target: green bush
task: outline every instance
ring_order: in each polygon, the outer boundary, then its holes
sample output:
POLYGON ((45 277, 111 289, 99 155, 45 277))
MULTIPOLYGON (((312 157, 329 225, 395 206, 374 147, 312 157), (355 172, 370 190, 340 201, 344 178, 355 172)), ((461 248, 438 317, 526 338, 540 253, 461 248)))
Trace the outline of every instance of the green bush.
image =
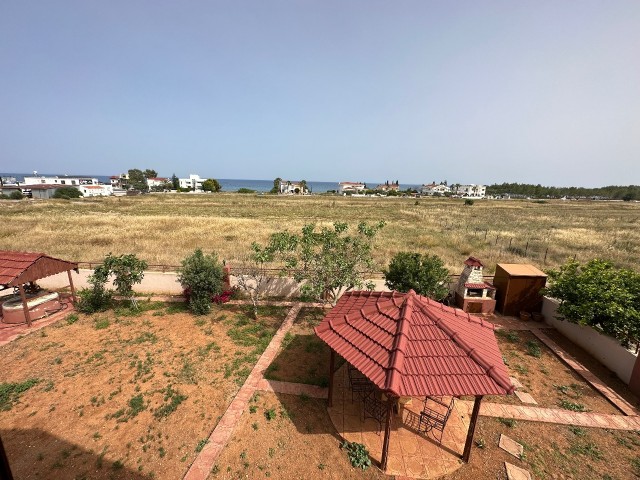
POLYGON ((9 195, 9 199, 16 200, 20 200, 24 198, 24 196, 21 190, 15 190, 9 195))
POLYGON ((353 442, 349 442, 345 440, 341 447, 346 450, 348 456, 352 466, 355 468, 360 468, 364 470, 368 468, 371 464, 371 460, 369 457, 369 453, 365 445, 358 443, 353 442))
POLYGON ((237 193, 243 194, 247 194, 256 193, 256 191, 252 189, 245 188, 241 188, 237 190, 237 193))
POLYGON ((79 198, 84 196, 77 188, 69 186, 64 186, 66 187, 61 187, 56 190, 52 198, 60 199, 64 199, 79 198))
MULTIPOLYGON (((112 292, 105 290, 104 283, 93 283, 90 288, 83 289, 78 292, 78 300, 76 308, 80 312, 89 314, 106 310, 111 306, 112 300, 112 292)), ((92 275, 89 279, 89 283, 92 283, 92 275)))
POLYGON ((464 205, 467 206, 472 206, 474 204, 474 200, 470 199, 465 199, 464 201, 464 205))
POLYGON ((188 298, 189 309, 194 313, 200 315, 208 313, 211 307, 211 300, 213 296, 221 294, 223 289, 223 270, 216 254, 204 255, 201 249, 196 249, 193 254, 185 258, 182 262, 182 266, 179 272, 178 279, 182 286, 185 290, 185 294, 188 298))
POLYGON ((412 289, 417 293, 438 300, 444 299, 449 291, 448 284, 450 279, 448 271, 445 267, 443 262, 437 255, 423 255, 418 253, 400 252, 393 257, 389 265, 389 269, 384 272, 386 286, 393 290, 407 292, 412 289))

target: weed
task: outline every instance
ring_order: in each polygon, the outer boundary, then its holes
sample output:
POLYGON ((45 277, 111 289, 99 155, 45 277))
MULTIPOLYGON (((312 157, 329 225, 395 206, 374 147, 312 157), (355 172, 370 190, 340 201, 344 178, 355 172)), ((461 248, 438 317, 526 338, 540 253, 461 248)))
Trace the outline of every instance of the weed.
POLYGON ((68 326, 69 325, 76 323, 79 319, 79 317, 77 314, 73 313, 73 314, 68 315, 65 320, 68 326))
POLYGON ((40 382, 41 380, 37 378, 32 378, 23 382, 15 383, 0 383, 0 411, 7 411, 11 409, 13 405, 17 403, 22 395, 31 388, 40 382))
POLYGON ((514 369, 521 375, 527 375, 528 373, 528 369, 526 366, 519 364, 515 365, 514 364, 514 369))
POLYGON ((60 357, 56 357, 55 359, 54 357, 53 364, 58 365, 60 365, 62 362, 62 358, 60 357))
POLYGON ((277 415, 276 414, 275 408, 273 408, 265 410, 265 418, 269 421, 273 420, 275 419, 277 415))
POLYGON ((516 420, 511 418, 498 418, 498 421, 506 426, 510 428, 514 428, 517 424, 516 420))
POLYGON ((218 352, 220 351, 220 347, 214 342, 209 342, 206 346, 198 348, 198 355, 201 357, 206 357, 211 351, 218 352))
POLYGON ((198 317, 194 322, 196 326, 201 327, 205 325, 206 323, 206 318, 202 317, 198 317))
POLYGON ((570 426, 569 429, 574 435, 581 437, 586 436, 587 432, 583 428, 572 426, 570 426))
POLYGON ((528 355, 532 356, 536 358, 540 358, 542 355, 540 344, 534 340, 531 340, 527 342, 526 346, 528 355))
POLYGON ((203 449, 208 442, 208 439, 201 439, 197 444, 195 448, 195 452, 198 453, 203 449))
POLYGON ((636 476, 640 476, 640 456, 637 456, 631 460, 631 464, 633 472, 636 476))
POLYGON ((346 450, 348 456, 352 466, 355 468, 360 468, 364 470, 368 468, 371 464, 371 461, 369 457, 369 453, 365 445, 359 443, 355 443, 349 442, 345 440, 341 445, 341 448, 346 450))
POLYGON ((568 394, 570 387, 565 385, 554 385, 554 389, 555 387, 557 391, 563 394, 568 394))
POLYGON ((220 471, 220 467, 216 464, 214 464, 211 470, 211 473, 215 475, 219 473, 220 471))
POLYGON ((139 393, 139 395, 134 396, 128 401, 129 411, 127 412, 129 417, 135 417, 146 408, 144 404, 143 395, 139 393))
POLYGON ((196 373, 193 363, 188 359, 184 359, 182 367, 180 371, 177 375, 177 378, 184 383, 191 384, 197 384, 196 373))
POLYGON ((293 415, 288 412, 285 408, 281 408, 280 411, 280 417, 286 419, 288 419, 292 418, 293 415))
POLYGON ((166 454, 166 449, 165 451, 164 447, 160 446, 158 449, 159 454, 160 458, 163 458, 166 454))
POLYGON ((180 302, 175 302, 166 307, 165 312, 165 313, 171 315, 169 314, 183 313, 188 311, 188 307, 186 303, 180 302))
POLYGON ((595 460, 600 460, 604 458, 604 456, 597 445, 591 442, 584 444, 576 444, 571 446, 570 452, 574 454, 579 454, 590 457, 595 460))
POLYGON ((179 393, 179 391, 173 389, 172 385, 170 384, 163 390, 164 396, 164 404, 156 409, 154 412, 154 416, 159 419, 166 417, 173 413, 182 402, 188 398, 188 397, 179 393))
POLYGON ((93 434, 92 438, 95 440, 99 440, 98 439, 102 438, 102 435, 98 432, 97 431, 93 434))
POLYGON ((481 449, 485 448, 485 443, 484 439, 480 438, 476 440, 475 439, 475 443, 477 447, 481 449))
POLYGON ((108 318, 96 318, 94 322, 94 326, 96 330, 104 329, 108 328, 110 326, 110 322, 108 318))
POLYGON ((299 397, 302 402, 308 402, 310 399, 309 395, 303 392, 304 393, 301 393, 299 397))
POLYGON ((256 413, 258 407, 255 405, 250 405, 249 408, 250 413, 252 414, 256 413))
POLYGON ((44 385, 43 390, 44 392, 48 392, 54 389, 54 382, 50 380, 44 385))
POLYGON ((259 426, 257 422, 253 422, 255 423, 252 423, 252 427, 254 431, 257 431, 259 427, 259 426))
POLYGON ((102 451, 96 458, 96 467, 99 469, 101 469, 103 465, 103 460, 107 450, 107 447, 105 446, 102 451))
POLYGON ((571 411, 580 412, 585 412, 587 411, 586 407, 582 404, 571 402, 564 399, 559 402, 560 407, 571 411))
POLYGON ((154 344, 158 341, 156 334, 155 334, 151 332, 143 332, 137 337, 133 339, 128 342, 130 344, 139 344, 147 342, 150 343, 154 344))
POLYGON ((275 449, 271 447, 268 450, 268 456, 272 459, 275 454, 275 449))
POLYGON ((326 466, 324 463, 319 463, 317 467, 318 467, 318 469, 322 471, 323 470, 327 467, 326 466))
POLYGON ((119 460, 117 460, 112 463, 112 468, 114 471, 121 470, 124 466, 123 462, 119 460))

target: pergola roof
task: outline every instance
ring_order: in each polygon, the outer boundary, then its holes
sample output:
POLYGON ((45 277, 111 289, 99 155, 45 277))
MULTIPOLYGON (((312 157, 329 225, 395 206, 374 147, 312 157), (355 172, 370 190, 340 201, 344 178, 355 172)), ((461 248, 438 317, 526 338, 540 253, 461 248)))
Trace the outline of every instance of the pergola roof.
POLYGON ((346 292, 315 330, 318 336, 381 389, 397 396, 496 395, 512 393, 513 389, 495 337, 493 324, 457 309, 451 308, 411 291, 407 294, 395 292, 357 292, 346 292))
POLYGON ((4 285, 8 287, 17 286, 49 276, 63 272, 77 269, 77 263, 67 261, 51 257, 41 253, 6 251, 0 251, 0 285, 4 285))

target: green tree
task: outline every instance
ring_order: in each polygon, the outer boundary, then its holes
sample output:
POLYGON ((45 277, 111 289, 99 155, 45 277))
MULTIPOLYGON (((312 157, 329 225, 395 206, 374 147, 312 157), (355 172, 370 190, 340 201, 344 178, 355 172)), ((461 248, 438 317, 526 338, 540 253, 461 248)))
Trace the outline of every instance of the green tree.
POLYGON ((184 259, 178 275, 178 280, 184 289, 188 299, 188 304, 191 311, 199 316, 207 313, 211 310, 212 297, 221 293, 223 288, 223 269, 216 254, 212 253, 208 255, 203 254, 202 249, 196 249, 194 253, 184 259))
POLYGON ((275 194, 279 193, 280 189, 280 184, 282 181, 283 180, 279 177, 277 177, 273 182, 273 186, 271 190, 270 189, 270 193, 275 194))
POLYGON ((374 226, 370 226, 363 222, 358 225, 356 234, 349 236, 347 223, 335 222, 333 228, 322 227, 318 232, 314 224, 305 225, 300 235, 283 232, 274 234, 270 241, 277 245, 285 260, 284 273, 292 273, 296 281, 303 282, 301 289, 304 297, 328 302, 335 304, 342 293, 357 288, 373 288, 373 284, 365 282, 365 275, 373 270, 374 266, 371 250, 374 237, 384 225, 383 221, 374 226))
POLYGON ((450 280, 449 272, 445 267, 443 262, 437 255, 423 255, 419 253, 401 252, 395 255, 390 262, 388 270, 384 271, 385 283, 388 288, 405 293, 412 289, 417 293, 439 301, 446 297, 449 291, 448 285, 450 280))
POLYGON ((637 344, 640 337, 640 274, 631 270, 615 268, 610 262, 594 259, 583 265, 575 261, 569 261, 558 269, 549 271, 550 286, 543 291, 545 295, 558 299, 560 303, 557 312, 565 319, 571 322, 591 326, 619 340, 625 347, 633 343, 637 344))
POLYGON ((136 254, 124 254, 119 256, 115 256, 110 253, 105 258, 103 264, 103 268, 108 272, 106 276, 113 275, 113 285, 115 286, 117 294, 125 298, 129 298, 132 304, 136 306, 133 289, 133 285, 141 283, 144 277, 144 271, 148 266, 146 262, 137 258, 136 254))
POLYGON ((215 179, 208 179, 203 182, 202 187, 203 191, 212 192, 218 192, 221 190, 221 186, 219 182, 215 179))
POLYGON ((79 198, 84 196, 77 188, 69 186, 64 186, 66 187, 61 187, 56 189, 53 195, 53 198, 60 199, 64 199, 79 198))
POLYGON ((128 172, 128 184, 129 188, 131 188, 142 191, 146 191, 148 187, 147 186, 146 178, 144 174, 141 170, 137 169, 129 169, 128 172))
POLYGON ((171 178, 171 181, 172 187, 174 190, 178 190, 179 186, 179 181, 178 177, 174 173, 171 178))
POLYGON ((151 169, 145 169, 145 171, 143 173, 144 177, 147 178, 157 178, 158 175, 156 170, 151 169))

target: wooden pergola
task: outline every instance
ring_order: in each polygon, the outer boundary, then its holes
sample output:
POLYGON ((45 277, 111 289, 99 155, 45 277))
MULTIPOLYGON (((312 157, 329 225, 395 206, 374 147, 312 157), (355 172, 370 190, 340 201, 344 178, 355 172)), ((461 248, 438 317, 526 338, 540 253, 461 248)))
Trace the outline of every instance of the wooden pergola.
POLYGON ((405 294, 396 292, 347 292, 315 329, 316 334, 331 348, 328 406, 332 406, 336 354, 340 355, 386 395, 385 433, 381 461, 382 471, 387 468, 393 406, 400 397, 471 396, 475 398, 462 458, 465 462, 469 461, 475 428, 483 395, 508 395, 514 391, 494 334, 494 325, 480 318, 411 292, 405 294))
POLYGON ((18 289, 22 301, 24 313, 28 326, 31 326, 31 318, 26 295, 24 285, 46 277, 67 271, 73 302, 77 301, 71 273, 72 269, 78 272, 78 267, 77 263, 51 257, 41 253, 6 251, 0 251, 0 290, 13 287, 18 289))

